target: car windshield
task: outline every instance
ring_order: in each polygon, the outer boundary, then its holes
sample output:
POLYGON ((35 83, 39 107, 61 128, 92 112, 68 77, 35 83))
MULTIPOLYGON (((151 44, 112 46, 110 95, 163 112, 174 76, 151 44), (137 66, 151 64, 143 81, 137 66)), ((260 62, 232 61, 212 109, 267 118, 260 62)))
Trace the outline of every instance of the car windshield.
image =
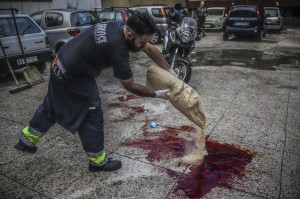
POLYGON ((265 9, 265 15, 267 16, 268 14, 268 17, 278 17, 278 10, 276 9, 265 9))
MULTIPOLYGON (((37 33, 41 32, 41 30, 27 17, 17 17, 16 20, 17 25, 18 29, 20 35, 23 35, 37 33)), ((0 35, 3 36, 16 36, 17 34, 17 32, 15 28, 14 23, 12 18, 0 18, 0 35)))
POLYGON ((101 11, 103 12, 98 12, 98 15, 103 22, 114 20, 115 20, 115 12, 113 11, 101 11))
POLYGON ((234 7, 233 6, 232 11, 230 16, 235 17, 256 17, 256 7, 253 7, 247 6, 245 7, 234 7))
POLYGON ((223 9, 208 9, 207 11, 208 15, 217 15, 218 16, 223 15, 223 9))
POLYGON ((83 12, 78 12, 72 13, 72 18, 75 25, 76 26, 91 25, 99 22, 100 21, 99 18, 94 12, 85 11, 83 12))

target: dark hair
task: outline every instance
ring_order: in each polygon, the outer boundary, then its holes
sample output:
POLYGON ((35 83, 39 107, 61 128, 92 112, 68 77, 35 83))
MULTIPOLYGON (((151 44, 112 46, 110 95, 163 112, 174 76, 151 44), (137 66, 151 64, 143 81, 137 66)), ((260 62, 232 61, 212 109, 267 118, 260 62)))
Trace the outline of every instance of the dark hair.
POLYGON ((176 10, 181 10, 182 6, 181 7, 181 3, 176 3, 174 7, 175 7, 176 10))
POLYGON ((132 16, 129 17, 126 23, 126 25, 130 28, 136 33, 141 36, 143 35, 147 35, 154 34, 156 30, 156 26, 153 20, 147 14, 137 12, 139 13, 136 13, 132 16))

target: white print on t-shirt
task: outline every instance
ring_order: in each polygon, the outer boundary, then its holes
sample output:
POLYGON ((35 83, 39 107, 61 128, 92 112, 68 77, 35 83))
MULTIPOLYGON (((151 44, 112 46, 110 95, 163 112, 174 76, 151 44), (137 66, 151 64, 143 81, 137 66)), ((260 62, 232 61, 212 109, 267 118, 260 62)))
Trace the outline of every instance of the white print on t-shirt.
POLYGON ((107 23, 100 23, 95 26, 95 31, 94 33, 95 41, 98 45, 99 44, 106 42, 107 42, 107 36, 106 29, 107 23))

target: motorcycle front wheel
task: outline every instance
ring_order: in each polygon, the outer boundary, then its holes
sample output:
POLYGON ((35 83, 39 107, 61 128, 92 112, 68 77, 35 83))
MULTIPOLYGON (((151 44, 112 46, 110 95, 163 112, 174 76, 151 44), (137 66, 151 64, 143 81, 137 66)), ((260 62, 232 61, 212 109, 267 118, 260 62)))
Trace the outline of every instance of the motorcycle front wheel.
POLYGON ((177 60, 175 61, 174 70, 178 76, 178 78, 182 80, 186 83, 189 83, 191 76, 192 68, 191 70, 191 65, 184 62, 180 60, 177 60))

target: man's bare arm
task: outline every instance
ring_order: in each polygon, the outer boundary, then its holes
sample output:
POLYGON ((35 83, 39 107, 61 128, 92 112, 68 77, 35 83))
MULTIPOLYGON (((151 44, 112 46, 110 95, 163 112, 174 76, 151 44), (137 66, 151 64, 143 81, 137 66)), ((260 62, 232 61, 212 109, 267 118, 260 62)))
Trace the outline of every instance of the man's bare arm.
POLYGON ((158 49, 153 45, 149 43, 148 42, 146 46, 143 50, 143 52, 145 52, 157 65, 166 70, 167 70, 171 67, 170 66, 158 49))
POLYGON ((125 89, 130 92, 136 95, 144 97, 155 97, 156 95, 155 91, 152 89, 142 85, 135 82, 133 78, 126 80, 120 80, 120 81, 125 89))

